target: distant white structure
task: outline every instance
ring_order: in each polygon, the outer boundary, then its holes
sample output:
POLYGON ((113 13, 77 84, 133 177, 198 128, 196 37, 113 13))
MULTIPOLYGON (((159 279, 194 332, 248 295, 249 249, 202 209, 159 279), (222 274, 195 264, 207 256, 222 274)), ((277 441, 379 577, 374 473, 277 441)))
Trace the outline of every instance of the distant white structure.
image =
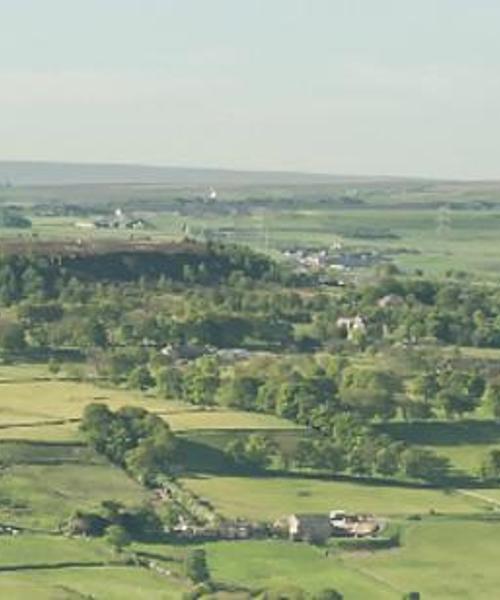
POLYGON ((377 300, 377 304, 379 308, 395 307, 400 306, 404 304, 404 298, 396 294, 389 294, 377 300))
POLYGON ((210 187, 209 190, 208 196, 209 200, 213 201, 217 200, 218 195, 216 190, 212 187, 210 187))
POLYGON ((365 333, 367 328, 365 320, 361 316, 357 315, 356 317, 352 318, 341 318, 337 319, 336 324, 337 328, 345 331, 348 339, 352 339, 356 332, 365 333))
POLYGON ((73 225, 75 225, 75 227, 83 229, 95 229, 96 227, 94 223, 92 222, 85 222, 81 221, 83 222, 77 222, 73 225))

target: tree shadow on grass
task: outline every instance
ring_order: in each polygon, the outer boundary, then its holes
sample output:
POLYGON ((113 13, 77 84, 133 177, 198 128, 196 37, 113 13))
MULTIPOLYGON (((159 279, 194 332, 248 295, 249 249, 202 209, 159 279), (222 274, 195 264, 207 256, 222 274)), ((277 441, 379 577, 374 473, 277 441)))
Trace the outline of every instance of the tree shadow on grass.
POLYGON ((389 423, 375 426, 379 432, 388 434, 395 439, 418 445, 447 446, 474 445, 489 445, 500 444, 500 422, 491 420, 483 420, 466 419, 458 421, 435 421, 400 423, 389 423))

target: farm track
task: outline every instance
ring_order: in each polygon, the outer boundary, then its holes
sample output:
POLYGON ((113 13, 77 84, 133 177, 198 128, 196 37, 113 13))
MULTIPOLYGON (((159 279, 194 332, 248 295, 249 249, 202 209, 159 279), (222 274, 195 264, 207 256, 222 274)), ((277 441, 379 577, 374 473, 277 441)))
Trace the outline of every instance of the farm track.
POLYGON ((486 502, 491 505, 495 506, 496 509, 500 509, 500 501, 498 500, 482 494, 468 490, 462 489, 457 489, 456 491, 461 494, 470 497, 486 502))

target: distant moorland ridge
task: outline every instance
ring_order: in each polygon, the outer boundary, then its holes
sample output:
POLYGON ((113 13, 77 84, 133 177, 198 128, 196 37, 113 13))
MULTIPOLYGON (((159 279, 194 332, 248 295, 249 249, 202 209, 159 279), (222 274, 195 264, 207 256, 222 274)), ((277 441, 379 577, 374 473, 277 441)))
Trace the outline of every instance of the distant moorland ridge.
POLYGON ((105 164, 23 161, 0 161, 0 184, 10 183, 16 186, 99 184, 147 184, 145 183, 178 185, 203 184, 213 185, 218 184, 232 185, 251 184, 270 185, 274 184, 289 185, 332 183, 363 181, 379 181, 385 178, 369 178, 281 171, 242 171, 222 169, 191 168, 126 164, 105 164))

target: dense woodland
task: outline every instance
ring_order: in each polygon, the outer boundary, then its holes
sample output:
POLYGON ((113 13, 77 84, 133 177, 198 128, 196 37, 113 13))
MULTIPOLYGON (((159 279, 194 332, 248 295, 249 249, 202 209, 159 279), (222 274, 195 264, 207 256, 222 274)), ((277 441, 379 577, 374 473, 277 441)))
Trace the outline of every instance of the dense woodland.
MULTIPOLYGON (((420 274, 403 276, 389 266, 380 267, 361 286, 323 287, 311 274, 306 278, 287 272, 267 258, 245 249, 189 243, 165 252, 112 253, 95 255, 27 256, 3 255, 0 270, 0 346, 5 358, 21 356, 49 358, 51 371, 57 372, 62 361, 76 358, 80 364, 72 365, 75 378, 92 377, 119 386, 153 391, 161 397, 179 399, 205 408, 216 405, 275 415, 296 422, 311 432, 291 455, 284 454, 262 435, 233 442, 226 449, 228 457, 243 468, 260 469, 275 467, 317 470, 355 475, 440 480, 450 471, 447 460, 424 449, 416 449, 380 433, 377 424, 393 420, 459 419, 480 409, 495 417, 500 416, 500 377, 495 365, 464 360, 448 346, 498 347, 500 343, 500 290, 465 279, 431 280, 420 274), (339 319, 362 317, 363 327, 349 332, 339 324, 339 319)), ((92 437, 92 443, 111 460, 148 479, 149 470, 156 470, 161 452, 154 444, 136 448, 102 448, 92 437), (152 468, 138 466, 146 455, 152 468)), ((500 473, 493 456, 487 456, 481 474, 494 480, 500 473)), ((103 437, 114 438, 114 425, 103 437)), ((162 438, 166 454, 171 441, 162 438)))

